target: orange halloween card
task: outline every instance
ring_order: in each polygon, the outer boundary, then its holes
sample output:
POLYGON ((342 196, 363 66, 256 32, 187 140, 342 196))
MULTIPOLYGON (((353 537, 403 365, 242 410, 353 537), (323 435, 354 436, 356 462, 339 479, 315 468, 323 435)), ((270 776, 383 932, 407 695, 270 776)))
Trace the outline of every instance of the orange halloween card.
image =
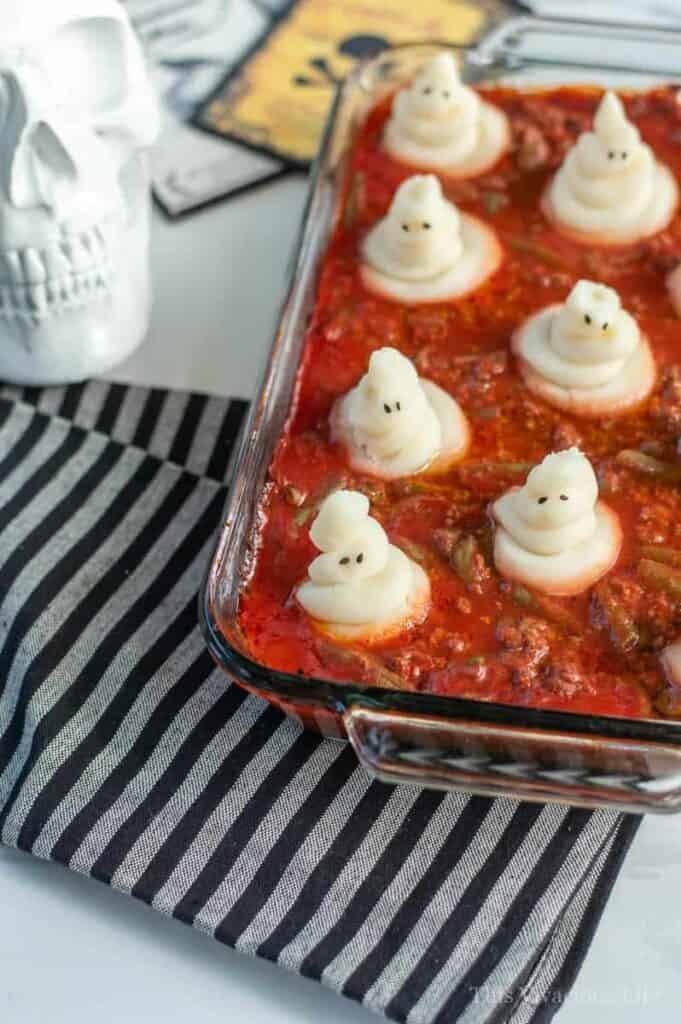
POLYGON ((340 4, 325 0, 299 0, 287 8, 249 54, 199 110, 195 120, 200 127, 264 151, 298 165, 307 165, 316 155, 327 114, 336 87, 359 59, 369 57, 392 45, 429 40, 443 40, 463 44, 474 41, 504 7, 493 0, 482 3, 471 0, 420 0, 412 5, 401 0, 345 0, 340 4))

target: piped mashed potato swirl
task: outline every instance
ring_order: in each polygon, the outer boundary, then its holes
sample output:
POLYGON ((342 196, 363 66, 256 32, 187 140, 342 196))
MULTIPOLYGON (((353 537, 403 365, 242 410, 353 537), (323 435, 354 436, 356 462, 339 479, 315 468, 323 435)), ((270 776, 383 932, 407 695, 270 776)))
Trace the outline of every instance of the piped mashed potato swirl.
POLYGON ((482 174, 493 166, 510 146, 510 132, 507 119, 502 111, 481 99, 475 91, 461 82, 456 61, 450 52, 442 52, 431 58, 423 65, 413 82, 395 96, 390 117, 384 131, 384 148, 395 160, 426 170, 434 170, 452 177, 465 178, 482 174))
POLYGON ((643 142, 635 125, 628 120, 620 99, 611 91, 605 93, 594 118, 593 131, 583 133, 570 150, 544 196, 544 211, 561 229, 578 240, 606 244, 628 244, 657 233, 670 223, 678 203, 678 186, 669 168, 658 162, 650 146, 643 142))
POLYGON ((568 596, 583 592, 609 571, 617 560, 621 546, 621 529, 616 514, 598 498, 598 484, 591 464, 577 448, 550 454, 530 472, 524 485, 508 491, 494 503, 492 511, 496 522, 494 553, 496 567, 502 575, 548 594, 568 596))
POLYGON ((652 391, 656 378, 656 370, 649 344, 634 318, 623 309, 617 291, 598 283, 582 280, 575 285, 564 303, 548 306, 525 321, 513 335, 511 345, 525 383, 530 390, 558 408, 585 417, 622 413, 641 403, 652 391))
POLYGON ((363 246, 361 272, 364 285, 372 291, 392 299, 409 303, 435 302, 460 297, 473 291, 497 269, 501 261, 501 249, 493 231, 477 218, 459 212, 455 205, 444 198, 439 180, 433 175, 415 175, 404 181, 396 191, 387 215, 368 233, 363 246))
POLYGON ((465 455, 470 443, 470 430, 466 417, 453 397, 433 383, 419 377, 412 362, 394 348, 383 348, 372 353, 367 372, 353 389, 337 401, 331 415, 332 438, 344 444, 350 464, 355 471, 387 479, 393 479, 422 472, 431 473, 443 472, 465 455))
POLYGON ((424 571, 399 548, 391 544, 381 525, 369 515, 369 500, 359 492, 338 490, 324 500, 310 530, 310 539, 322 553, 309 564, 307 577, 297 589, 296 600, 322 631, 339 640, 360 640, 366 642, 377 642, 399 633, 424 619, 430 607, 430 582, 424 571))

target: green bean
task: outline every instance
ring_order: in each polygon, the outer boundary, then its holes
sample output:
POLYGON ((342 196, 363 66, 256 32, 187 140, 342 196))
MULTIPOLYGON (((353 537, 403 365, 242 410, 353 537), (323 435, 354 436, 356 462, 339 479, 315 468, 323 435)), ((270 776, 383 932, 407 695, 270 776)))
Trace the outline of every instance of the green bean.
POLYGON ((357 172, 351 182, 348 190, 345 207, 343 214, 343 226, 347 229, 351 229, 357 222, 364 199, 365 181, 363 172, 357 172))
POLYGON ((532 256, 542 262, 550 266, 557 267, 564 267, 563 261, 550 249, 544 246, 536 244, 528 239, 521 237, 510 238, 510 246, 518 251, 532 256))
POLYGON ((334 661, 353 673, 357 676, 358 681, 376 685, 389 689, 404 690, 410 688, 406 680, 386 667, 384 663, 377 656, 367 652, 348 649, 318 637, 315 641, 315 647, 319 656, 328 661, 334 661))
POLYGON ((499 417, 501 411, 499 406, 487 406, 473 411, 473 415, 478 419, 483 421, 495 419, 499 417))
POLYGON ((621 450, 615 458, 618 463, 643 474, 667 483, 677 484, 681 482, 681 466, 659 460, 636 450, 621 450))
POLYGON ((399 481, 391 487, 396 498, 401 498, 422 495, 428 493, 428 487, 424 482, 407 480, 408 481, 399 481))
POLYGON ((644 558, 668 565, 676 569, 681 569, 681 550, 655 545, 646 545, 641 548, 641 552, 644 558))
POLYGON ((500 210, 506 207, 509 203, 509 198, 506 193, 492 190, 484 190, 481 195, 481 200, 485 210, 488 214, 493 216, 500 210))
POLYGON ((491 461, 487 462, 471 462, 465 463, 460 466, 460 470, 471 471, 485 471, 502 474, 506 473, 511 474, 527 474, 533 467, 533 463, 518 461, 506 461, 494 462, 491 461))
POLYGON ((621 601, 617 597, 607 580, 602 580, 594 589, 596 597, 604 614, 614 646, 622 653, 627 653, 637 648, 640 643, 640 635, 636 624, 621 601))
POLYGON ((663 592, 676 599, 681 599, 681 573, 667 565, 648 559, 642 559, 638 567, 638 573, 643 581, 657 590, 663 592))
POLYGON ((450 559, 450 563, 454 571, 467 586, 475 584, 478 580, 475 564, 477 558, 482 556, 478 543, 475 537, 469 534, 463 537, 454 547, 450 559))
POLYGON ((299 508, 294 515, 293 519, 297 526, 301 527, 305 525, 315 510, 311 505, 310 507, 299 508))
POLYGON ((582 632, 582 625, 577 617, 567 608, 558 601, 547 596, 538 594, 520 585, 514 585, 512 592, 512 598, 519 605, 545 618, 549 621, 562 628, 569 634, 578 634, 582 632))
POLYGON ((421 495, 428 496, 445 495, 449 496, 451 490, 446 485, 438 483, 432 480, 425 479, 421 481, 411 480, 397 481, 392 485, 391 490, 394 497, 398 499, 421 495))

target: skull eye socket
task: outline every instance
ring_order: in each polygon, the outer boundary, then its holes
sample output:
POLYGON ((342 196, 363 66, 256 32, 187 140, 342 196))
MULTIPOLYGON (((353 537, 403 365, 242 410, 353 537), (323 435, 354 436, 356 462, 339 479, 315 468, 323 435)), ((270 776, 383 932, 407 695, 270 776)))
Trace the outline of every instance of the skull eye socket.
POLYGON ((404 222, 401 226, 403 231, 408 232, 409 230, 409 225, 405 223, 404 222))
POLYGON ((125 101, 129 78, 124 27, 113 17, 102 15, 91 15, 75 20, 59 29, 50 39, 42 57, 43 68, 57 97, 63 100, 65 108, 72 110, 86 110, 93 115, 105 115, 115 111, 125 101))
POLYGON ((609 160, 613 160, 615 157, 615 152, 611 150, 611 151, 608 152, 608 158, 609 160))
POLYGON ((559 496, 561 501, 567 501, 569 500, 568 495, 564 494, 560 494, 560 496, 559 496))
POLYGON ((424 222, 423 221, 422 226, 425 230, 430 230, 431 228, 431 224, 428 222, 424 222))
POLYGON ((629 154, 625 151, 622 151, 621 156, 622 160, 623 160, 627 159, 628 155, 629 154))
POLYGON ((398 400, 395 404, 395 407, 397 411, 401 411, 401 405, 399 401, 398 400))
POLYGON ((361 564, 363 562, 364 558, 364 553, 361 552, 357 555, 356 560, 357 564, 361 564))
POLYGON ((349 564, 350 562, 350 557, 348 556, 344 556, 346 557, 341 558, 339 562, 340 566, 345 566, 349 564))
POLYGON ((592 320, 591 316, 589 314, 585 314, 584 317, 584 321, 587 325, 591 325, 592 320))
POLYGON ((431 86, 426 86, 422 89, 423 94, 427 95, 431 94, 433 90, 431 86))
POLYGON ((386 414, 389 414, 393 411, 388 403, 384 403, 383 407, 386 414))
POLYGON ((603 331, 607 330, 608 326, 608 322, 607 321, 602 324, 602 329, 603 331))
POLYGON ((548 496, 543 496, 538 498, 538 504, 541 505, 547 502, 548 500, 548 496))

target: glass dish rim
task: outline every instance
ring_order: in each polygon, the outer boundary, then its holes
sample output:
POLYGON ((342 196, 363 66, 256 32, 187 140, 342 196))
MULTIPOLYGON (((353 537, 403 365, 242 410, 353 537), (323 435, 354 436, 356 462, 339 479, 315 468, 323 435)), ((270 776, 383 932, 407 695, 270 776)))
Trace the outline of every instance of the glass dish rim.
MULTIPOLYGON (((603 736, 612 739, 681 745, 681 721, 659 718, 637 718, 597 715, 439 695, 347 681, 339 682, 314 676, 293 674, 270 668, 240 651, 225 635, 213 613, 221 563, 232 534, 230 510, 236 509, 244 460, 267 401, 268 387, 278 359, 278 343, 286 309, 301 284, 300 276, 311 213, 321 185, 321 171, 328 157, 336 121, 344 95, 354 88, 364 90, 363 78, 391 52, 421 51, 445 46, 467 58, 477 84, 496 72, 516 74, 522 69, 515 58, 507 62, 497 53, 480 57, 477 44, 462 45, 436 40, 427 40, 393 46, 355 69, 337 91, 329 113, 318 156, 313 166, 305 203, 289 269, 289 279, 267 360, 231 461, 229 483, 222 524, 199 595, 199 622, 208 650, 219 667, 232 679, 268 699, 335 712, 341 715, 355 706, 437 717, 447 721, 469 720, 543 731, 547 734, 603 736)), ((594 69, 595 65, 534 60, 527 63, 532 67, 539 65, 552 68, 583 70, 594 69)), ((537 20, 521 16, 506 23, 510 29, 511 23, 536 25, 537 20)), ((603 23, 597 27, 617 36, 616 26, 603 23)), ((657 74, 640 68, 629 68, 632 74, 657 74)), ((550 88, 548 83, 528 84, 523 88, 550 88)), ((565 19, 564 23, 573 33, 578 22, 565 19)), ((589 31, 595 24, 581 23, 589 31)), ((681 45, 681 32, 673 33, 681 45)), ((560 32, 560 22, 551 25, 560 32)), ((234 585, 240 591, 243 580, 234 585)), ((606 66, 605 71, 620 70, 606 66)))

